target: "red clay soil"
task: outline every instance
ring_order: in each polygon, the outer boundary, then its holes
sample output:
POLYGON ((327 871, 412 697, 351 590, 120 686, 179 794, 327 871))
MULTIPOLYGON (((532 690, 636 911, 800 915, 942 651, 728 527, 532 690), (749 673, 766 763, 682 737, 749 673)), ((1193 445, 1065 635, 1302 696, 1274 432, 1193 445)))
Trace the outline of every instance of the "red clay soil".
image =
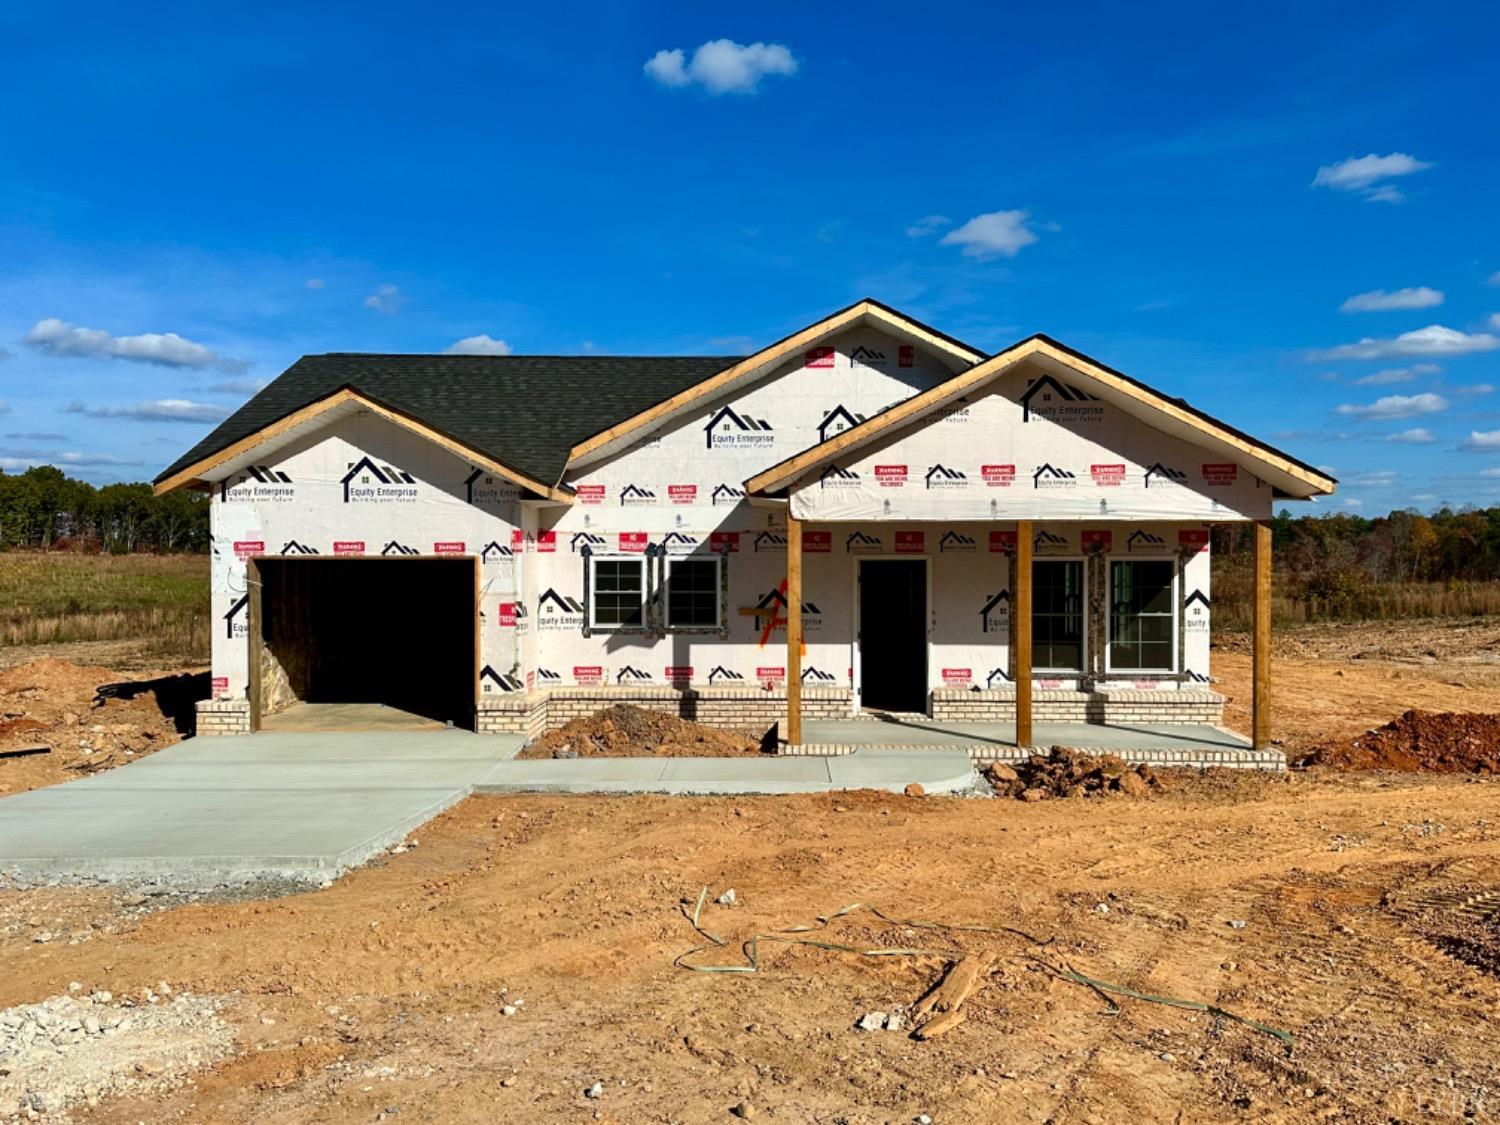
POLYGON ((0 795, 54 784, 125 763, 181 740, 195 695, 206 694, 206 676, 172 674, 150 678, 131 678, 111 669, 46 658, 0 671, 0 795))
POLYGON ((1443 712, 1439 713, 1409 710, 1393 721, 1347 741, 1319 746, 1297 764, 1328 767, 1340 770, 1387 770, 1411 773, 1418 772, 1500 774, 1500 714, 1443 712))
POLYGON ((746 735, 718 729, 629 705, 616 705, 589 717, 577 719, 545 735, 518 755, 523 758, 610 757, 684 757, 688 756, 727 757, 761 754, 761 742, 746 735))

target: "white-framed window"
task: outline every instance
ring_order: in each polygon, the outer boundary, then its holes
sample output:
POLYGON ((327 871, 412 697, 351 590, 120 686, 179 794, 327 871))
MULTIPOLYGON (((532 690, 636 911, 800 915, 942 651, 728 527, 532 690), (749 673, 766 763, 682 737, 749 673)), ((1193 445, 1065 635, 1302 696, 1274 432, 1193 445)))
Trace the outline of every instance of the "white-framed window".
POLYGON ((602 631, 625 631, 642 630, 646 627, 647 561, 644 555, 589 557, 590 570, 588 618, 591 629, 602 631))
POLYGON ((1083 672, 1086 632, 1084 560, 1080 559, 1049 559, 1033 559, 1032 568, 1032 660, 1034 672, 1056 672, 1079 673, 1083 672))
POLYGON ((1177 621, 1176 566, 1172 560, 1112 560, 1110 564, 1110 598, 1107 670, 1121 672, 1170 673, 1176 671, 1177 621))
POLYGON ((664 587, 662 601, 666 630, 718 630, 722 623, 722 594, 721 569, 724 563, 723 556, 667 556, 664 561, 664 587))

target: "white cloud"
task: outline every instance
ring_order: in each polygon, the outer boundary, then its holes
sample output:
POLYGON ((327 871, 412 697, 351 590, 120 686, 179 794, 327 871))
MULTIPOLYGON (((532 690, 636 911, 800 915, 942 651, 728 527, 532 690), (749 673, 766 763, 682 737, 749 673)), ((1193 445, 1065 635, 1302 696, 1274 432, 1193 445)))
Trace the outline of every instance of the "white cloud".
POLYGON ((458 340, 444 349, 444 354, 455 355, 478 355, 501 356, 513 354, 513 347, 503 339, 495 339, 486 334, 480 334, 458 340))
POLYGON ((211 393, 234 395, 253 395, 269 385, 270 380, 266 379, 223 380, 206 388, 211 393))
POLYGON ((1490 315, 1488 319, 1488 326, 1496 331, 1500 331, 1500 312, 1497 312, 1490 315))
POLYGON ((688 85, 691 81, 686 69, 684 52, 680 49, 663 50, 658 51, 644 66, 645 73, 659 83, 671 87, 680 87, 688 85))
POLYGON ((1446 388, 1453 393, 1469 396, 1485 395, 1494 393, 1496 389, 1493 384, 1485 383, 1478 383, 1465 385, 1456 385, 1446 388))
POLYGON ((1392 420, 1439 412, 1448 408, 1448 402, 1439 395, 1429 392, 1409 396, 1399 395, 1384 396, 1371 404, 1341 404, 1335 409, 1338 414, 1366 420, 1392 420))
POLYGON ((217 368, 228 371, 243 371, 248 365, 240 361, 224 359, 211 349, 174 333, 147 333, 130 336, 115 336, 104 330, 75 326, 57 318, 43 318, 25 334, 24 342, 42 353, 56 357, 105 357, 179 368, 217 368))
POLYGON ((198 403, 184 399, 161 399, 131 405, 117 406, 92 406, 76 401, 66 408, 66 412, 102 418, 127 418, 150 421, 165 421, 199 423, 220 421, 230 413, 227 408, 218 405, 198 403))
POLYGON ((939 244, 961 246, 963 255, 982 259, 998 256, 1013 257, 1024 247, 1037 241, 1037 235, 1026 226, 1028 215, 1025 210, 1008 210, 978 215, 942 237, 939 244))
POLYGON ((682 49, 660 50, 643 65, 646 74, 661 85, 678 88, 696 83, 712 94, 739 93, 755 93, 761 79, 770 75, 788 76, 796 74, 798 62, 784 45, 757 42, 744 46, 726 38, 706 42, 697 48, 689 61, 682 49))
POLYGON ((304 284, 306 289, 315 291, 324 289, 326 284, 324 279, 320 277, 313 277, 307 279, 304 284))
POLYGON ((1357 508, 1362 507, 1364 502, 1362 500, 1355 498, 1345 498, 1343 501, 1344 506, 1352 508, 1357 508))
POLYGON ((1345 482, 1352 486, 1377 487, 1386 487, 1395 483, 1398 475, 1395 470, 1372 470, 1356 474, 1345 482))
POLYGON ((398 287, 392 284, 383 284, 364 299, 363 304, 364 308, 384 314, 395 314, 399 309, 405 300, 398 287))
POLYGON ((34 465, 49 464, 65 467, 124 465, 137 465, 141 462, 125 460, 106 453, 88 453, 73 451, 62 452, 25 448, 0 448, 0 465, 8 469, 30 467, 34 465))
POLYGON ((11 407, 7 400, 0 399, 0 415, 6 415, 11 413, 11 407))
POLYGON ((1369 386, 1382 386, 1411 381, 1420 375, 1432 375, 1440 372, 1442 368, 1435 364, 1417 364, 1406 367, 1385 369, 1351 380, 1352 385, 1369 386))
POLYGON ((1417 427, 1388 435, 1385 440, 1390 443, 1405 444, 1430 444, 1436 442, 1436 437, 1429 429, 1417 427))
POLYGON ((1500 467, 1492 467, 1481 470, 1478 475, 1481 477, 1490 478, 1500 477, 1500 467))
POLYGON ((905 233, 910 237, 917 238, 930 236, 939 230, 951 225, 952 220, 945 216, 935 214, 924 217, 905 229, 905 233))
POLYGON ((1461 449, 1469 451, 1493 451, 1500 450, 1500 429, 1486 432, 1472 431, 1467 439, 1460 445, 1461 449))
POLYGON ((711 337, 707 341, 710 346, 748 355, 756 351, 756 341, 748 335, 732 335, 727 335, 711 337))
POLYGON ((1419 172, 1432 167, 1431 163, 1418 160, 1408 154, 1397 152, 1382 156, 1371 154, 1320 167, 1312 185, 1358 193, 1370 201, 1400 203, 1405 198, 1398 188, 1386 181, 1419 172))
POLYGON ((1500 287, 1500 271, 1493 272, 1487 280, 1489 285, 1500 287))
POLYGON ((1310 353, 1308 358, 1317 361, 1352 359, 1379 359, 1397 357, 1433 357, 1461 355, 1500 348, 1500 337, 1487 333, 1468 333, 1438 325, 1431 326, 1403 333, 1392 339, 1363 338, 1357 342, 1310 353))
POLYGON ((1346 299, 1340 307, 1341 312, 1348 313, 1423 309, 1440 305, 1444 302, 1444 293, 1426 286, 1418 286, 1389 291, 1378 289, 1358 294, 1346 299))

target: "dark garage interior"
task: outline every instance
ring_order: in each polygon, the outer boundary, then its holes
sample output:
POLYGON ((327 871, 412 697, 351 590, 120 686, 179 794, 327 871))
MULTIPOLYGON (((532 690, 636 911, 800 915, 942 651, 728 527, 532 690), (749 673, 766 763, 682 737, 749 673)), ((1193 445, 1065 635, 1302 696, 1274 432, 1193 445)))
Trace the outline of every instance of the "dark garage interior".
MULTIPOLYGON (((373 705, 472 730, 475 719, 477 632, 475 561, 471 558, 319 558, 258 559, 260 636, 252 626, 251 692, 258 721, 303 705, 373 705)), ((388 712, 344 707, 329 714, 373 718, 388 712)))

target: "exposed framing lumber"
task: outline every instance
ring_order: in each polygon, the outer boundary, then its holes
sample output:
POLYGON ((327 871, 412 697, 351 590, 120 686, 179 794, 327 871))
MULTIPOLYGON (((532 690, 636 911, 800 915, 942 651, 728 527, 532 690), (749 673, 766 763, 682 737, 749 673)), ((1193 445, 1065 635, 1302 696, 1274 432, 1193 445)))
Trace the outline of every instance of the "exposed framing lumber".
POLYGON ((204 476, 265 442, 288 432, 348 403, 353 403, 447 450, 456 456, 491 472, 554 502, 571 504, 573 495, 567 490, 541 483, 479 451, 409 416, 376 401, 350 387, 344 387, 265 426, 208 457, 188 466, 155 486, 154 494, 161 495, 182 487, 192 487, 201 483, 204 476))
POLYGON ((1272 578, 1272 529, 1269 521, 1261 520, 1254 524, 1253 568, 1254 572, 1252 653, 1252 745, 1255 750, 1269 749, 1271 740, 1270 710, 1271 706, 1270 670, 1272 578))
POLYGON ((1015 562, 1016 581, 1012 599, 1015 639, 1014 668, 1016 715, 1016 745, 1021 748, 1029 748, 1033 743, 1032 702, 1032 585, 1033 523, 1027 519, 1017 522, 1015 562))
POLYGON ((701 400, 717 395, 749 372, 781 362, 832 334, 863 320, 869 319, 916 338, 929 348, 954 357, 968 364, 979 363, 985 355, 874 300, 866 298, 763 349, 704 381, 578 444, 570 452, 569 465, 636 431, 660 421, 701 400))
POLYGON ((801 672, 803 580, 802 521, 789 513, 787 520, 787 648, 786 657, 788 725, 787 730, 787 742, 794 747, 802 743, 801 672))
POLYGON ((1307 485, 1312 495, 1331 494, 1337 482, 1332 478, 1163 395, 1126 376, 1043 336, 1032 336, 944 382, 875 415, 832 438, 768 468, 745 482, 748 494, 765 493, 783 488, 805 473, 874 438, 945 403, 997 377, 1019 362, 1041 356, 1063 365, 1136 402, 1143 404, 1213 439, 1222 442, 1249 459, 1263 463, 1307 485))

